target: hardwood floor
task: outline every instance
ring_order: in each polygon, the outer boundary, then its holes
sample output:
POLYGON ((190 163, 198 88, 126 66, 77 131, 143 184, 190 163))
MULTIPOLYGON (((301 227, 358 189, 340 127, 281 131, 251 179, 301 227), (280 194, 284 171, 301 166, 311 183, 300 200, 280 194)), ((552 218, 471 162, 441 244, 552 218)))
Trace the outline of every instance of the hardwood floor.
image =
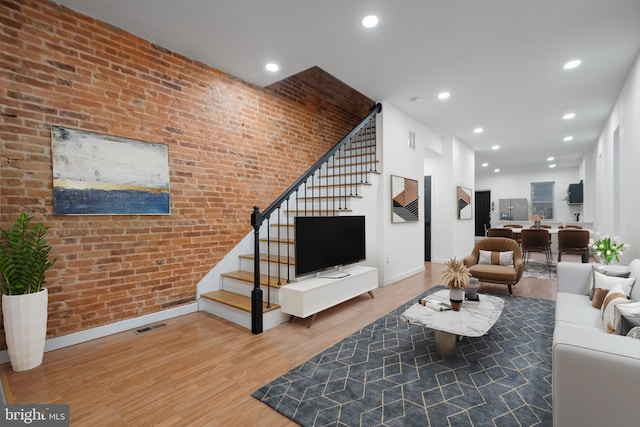
MULTIPOLYGON (((251 396, 253 391, 388 312, 439 283, 443 265, 427 263, 425 272, 375 290, 375 299, 366 294, 319 314, 310 329, 306 327, 310 319, 299 319, 258 335, 219 318, 200 312, 165 321, 166 326, 139 335, 129 331, 44 354, 43 366, 25 372, 13 372, 8 363, 0 367, 9 403, 70 404, 71 426, 124 426, 177 425, 212 426, 241 425, 264 426, 296 426, 294 423, 251 396)), ((556 280, 523 278, 514 289, 514 297, 521 296, 555 299, 556 280)), ((479 290, 508 294, 507 286, 482 284, 479 290)))

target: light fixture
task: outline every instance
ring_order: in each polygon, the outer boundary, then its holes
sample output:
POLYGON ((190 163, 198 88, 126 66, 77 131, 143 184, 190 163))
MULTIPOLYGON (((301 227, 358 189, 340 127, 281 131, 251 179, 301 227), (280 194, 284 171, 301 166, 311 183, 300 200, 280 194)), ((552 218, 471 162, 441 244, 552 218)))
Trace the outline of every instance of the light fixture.
POLYGON ((362 20, 362 25, 366 28, 371 28, 376 27, 379 21, 378 17, 374 15, 367 15, 369 16, 365 16, 362 20))
POLYGON ((563 141, 566 142, 572 141, 575 138, 572 136, 567 136, 563 138, 563 141))
POLYGON ((548 156, 547 161, 552 161, 556 158, 552 157, 549 157, 548 156))
POLYGON ((494 145, 490 148, 492 148, 492 150, 496 150, 500 149, 500 146, 498 145, 494 145))
POLYGON ((482 127, 478 127, 473 130, 473 131, 475 134, 479 134, 483 132, 483 128, 482 127))
POLYGON ((495 169, 494 170, 495 174, 496 173, 500 172, 500 170, 501 169, 497 168, 495 169))
POLYGON ((488 166, 488 163, 482 163, 482 166, 483 168, 488 166))
POLYGON ((581 60, 577 59, 576 60, 572 60, 564 64, 563 68, 566 70, 568 70, 573 69, 577 67, 581 64, 581 60))
POLYGON ((279 66, 275 63, 267 63, 265 66, 266 70, 270 71, 271 72, 276 72, 279 70, 279 66))
POLYGON ((449 92, 443 91, 445 92, 441 92, 437 95, 438 99, 442 100, 446 100, 446 99, 450 98, 451 94, 449 92))
POLYGON ((565 120, 569 120, 575 118, 576 114, 574 113, 566 113, 568 114, 564 114, 563 119, 565 120))
POLYGON ((550 163, 549 168, 555 168, 556 166, 556 164, 551 164, 550 163))

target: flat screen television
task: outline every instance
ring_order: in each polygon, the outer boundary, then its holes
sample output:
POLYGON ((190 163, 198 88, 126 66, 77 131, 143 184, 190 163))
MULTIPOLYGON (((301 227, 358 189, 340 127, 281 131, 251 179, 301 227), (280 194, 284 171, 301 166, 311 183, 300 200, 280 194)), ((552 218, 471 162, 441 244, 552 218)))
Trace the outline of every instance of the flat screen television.
POLYGON ((366 259, 365 222, 365 216, 301 216, 295 218, 295 267, 296 277, 358 262, 366 259))

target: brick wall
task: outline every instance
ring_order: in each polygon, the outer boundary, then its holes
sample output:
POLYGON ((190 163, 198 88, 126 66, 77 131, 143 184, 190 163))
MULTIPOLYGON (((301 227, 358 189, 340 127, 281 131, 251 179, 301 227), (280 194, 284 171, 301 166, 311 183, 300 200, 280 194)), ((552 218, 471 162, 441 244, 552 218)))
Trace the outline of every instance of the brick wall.
MULTIPOLYGON (((366 115, 373 102, 316 67, 266 88, 257 88, 238 79, 167 50, 101 22, 46 1, 5 1, 0 2, 0 137, 1 149, 0 190, 0 215, 2 228, 8 228, 17 214, 24 210, 51 227, 48 240, 58 261, 46 276, 50 294, 48 337, 58 336, 153 312, 194 300, 196 283, 250 230, 250 214, 254 205, 265 207, 366 115), (51 141, 50 129, 52 124, 165 144, 169 147, 171 214, 158 216, 53 216, 51 141)), ((0 333, 0 348, 4 348, 4 335, 0 333)))

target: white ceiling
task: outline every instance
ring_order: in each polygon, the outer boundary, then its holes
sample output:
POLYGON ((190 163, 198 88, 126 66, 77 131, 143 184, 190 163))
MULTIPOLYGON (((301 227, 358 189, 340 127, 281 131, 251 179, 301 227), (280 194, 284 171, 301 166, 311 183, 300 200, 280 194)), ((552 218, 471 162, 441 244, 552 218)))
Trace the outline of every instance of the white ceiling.
POLYGON ((554 156, 558 168, 577 167, 584 153, 594 145, 640 49, 640 0, 331 0, 59 0, 60 4, 94 17, 262 87, 316 65, 377 102, 384 99, 444 137, 455 136, 476 151, 476 173, 529 171, 547 169, 549 156, 554 156), (379 26, 369 30, 361 26, 360 20, 370 13, 380 18, 379 26), (583 64, 573 71, 563 71, 563 63, 578 57, 583 64), (280 64, 278 73, 270 73, 263 68, 268 61, 280 64), (435 96, 444 89, 452 92, 449 101, 439 101, 435 96), (576 112, 576 118, 568 122, 561 117, 568 112, 576 112), (483 134, 473 134, 474 127, 484 127, 483 134), (567 135, 575 136, 571 143, 562 142, 567 135), (501 145, 498 151, 490 150, 493 144, 501 145), (480 168, 482 162, 490 163, 488 168, 480 168))

